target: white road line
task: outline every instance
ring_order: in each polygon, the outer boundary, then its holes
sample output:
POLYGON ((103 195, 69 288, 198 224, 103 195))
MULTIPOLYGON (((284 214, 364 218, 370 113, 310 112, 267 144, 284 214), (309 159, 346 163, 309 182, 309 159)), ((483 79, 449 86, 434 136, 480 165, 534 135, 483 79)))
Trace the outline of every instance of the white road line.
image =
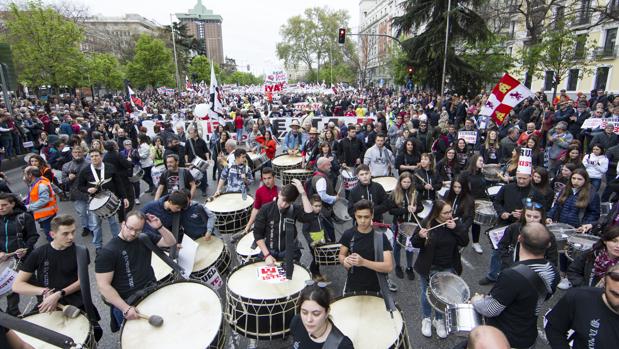
POLYGON ((538 327, 537 329, 538 335, 540 338, 544 343, 548 343, 547 336, 546 338, 545 331, 543 329, 538 327))
POLYGON ((463 257, 461 257, 461 260, 464 265, 470 269, 475 270, 476 268, 467 260, 463 257))

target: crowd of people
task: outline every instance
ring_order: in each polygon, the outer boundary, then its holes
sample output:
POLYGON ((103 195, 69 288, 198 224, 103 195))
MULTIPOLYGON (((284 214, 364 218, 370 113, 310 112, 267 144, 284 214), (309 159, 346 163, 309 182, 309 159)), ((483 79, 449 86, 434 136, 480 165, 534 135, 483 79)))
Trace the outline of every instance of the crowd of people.
MULTIPOLYGON (((224 96, 226 108, 210 132, 199 125, 191 110, 205 99, 194 94, 159 95, 155 90, 142 92, 143 111, 119 95, 85 100, 66 95, 44 100, 36 97, 11 100, 13 115, 4 109, 0 116, 0 139, 5 160, 25 152, 27 164, 22 173, 29 192, 13 194, 6 180, 0 180, 0 260, 17 259, 19 273, 7 300, 7 314, 20 315, 20 296, 37 296, 37 312, 55 311, 58 304, 69 304, 86 311, 99 340, 105 331, 98 312, 82 293, 86 284, 78 272, 82 247, 74 244, 75 234, 93 238, 96 287, 109 307, 112 331, 117 331, 124 322, 141 318, 133 303, 157 282, 151 264, 151 250, 168 249, 172 256, 179 240, 178 229, 193 240, 217 236, 216 215, 203 204, 210 186, 215 198, 224 193, 238 193, 255 198, 248 223, 231 237, 235 241, 252 231, 259 253, 256 257, 269 265, 299 263, 304 252, 315 256, 313 247, 326 243, 341 243, 336 259, 346 270, 345 294, 372 292, 389 299, 398 289, 390 278, 418 279, 419 287, 404 291, 420 296, 422 323, 408 327, 430 337, 445 338, 449 335, 442 312, 435 310, 426 292, 436 273, 463 274, 461 255, 465 248, 490 255, 487 275, 478 284, 491 287, 486 295, 475 295, 470 301, 476 312, 486 318, 486 325, 475 329, 461 347, 489 344, 496 348, 530 348, 536 343, 541 305, 559 289, 568 290, 545 317, 545 329, 551 348, 596 348, 610 348, 619 343, 619 208, 619 144, 613 121, 593 129, 581 128, 588 118, 619 119, 619 98, 599 89, 573 98, 563 91, 552 101, 541 91, 515 108, 500 125, 479 114, 488 97, 486 90, 471 98, 464 96, 370 88, 316 95, 282 94, 273 99, 261 94, 230 93, 224 96), (308 178, 277 186, 275 158, 281 155, 302 158, 299 166, 309 171, 308 178), (569 254, 552 227, 561 224, 597 241, 582 254, 569 254), (336 202, 344 202, 354 225, 340 234, 336 231, 336 202), (479 238, 500 227, 501 233, 492 251, 484 251, 479 238), (311 117, 355 117, 357 122, 332 121, 320 129, 311 117), (285 133, 275 128, 272 119, 294 117, 285 133), (72 201, 74 215, 59 213, 59 200, 72 201), (477 217, 488 204, 495 217, 488 222, 477 217), (103 245, 102 221, 108 222, 112 238, 103 245), (303 223, 301 233, 310 249, 302 250, 295 222, 303 223), (530 149, 531 165, 522 167, 522 149, 530 149), (339 191, 344 179, 354 178, 358 184, 339 191), (378 178, 395 178, 395 187, 387 188, 378 178), (155 200, 141 205, 140 196, 148 192, 155 200), (262 185, 254 192, 248 189, 258 178, 262 185), (403 231, 406 224, 416 225, 411 235, 403 231), (39 233, 47 239, 48 244, 37 244, 39 233), (382 233, 389 226, 392 235, 382 233)), ((353 343, 329 318, 332 294, 317 262, 308 267, 314 281, 299 295, 298 314, 290 324, 294 348, 353 348, 353 343)), ((1 331, 0 347, 27 348, 12 331, 1 331)), ((91 262, 87 252, 82 262, 91 262)))

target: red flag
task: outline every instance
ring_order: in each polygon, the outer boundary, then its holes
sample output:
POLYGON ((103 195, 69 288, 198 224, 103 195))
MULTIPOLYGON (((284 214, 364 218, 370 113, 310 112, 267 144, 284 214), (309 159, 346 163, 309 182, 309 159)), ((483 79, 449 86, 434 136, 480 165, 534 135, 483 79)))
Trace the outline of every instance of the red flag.
POLYGON ((533 92, 531 91, 517 80, 508 74, 505 74, 493 89, 491 94, 480 112, 480 115, 490 116, 497 125, 501 125, 508 114, 515 106, 527 98, 533 96, 533 92))

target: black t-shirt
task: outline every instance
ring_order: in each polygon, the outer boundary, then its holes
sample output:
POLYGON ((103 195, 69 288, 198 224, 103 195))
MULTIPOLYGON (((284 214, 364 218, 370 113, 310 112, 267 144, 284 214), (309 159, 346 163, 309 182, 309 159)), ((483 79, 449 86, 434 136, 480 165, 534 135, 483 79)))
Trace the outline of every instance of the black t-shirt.
MULTIPOLYGON (((150 284, 156 281, 153 270, 151 266, 151 251, 142 243, 137 239, 130 242, 121 239, 116 235, 100 250, 95 261, 95 273, 102 273, 115 272, 111 284, 123 299, 125 299, 135 292, 144 288, 150 284)), ((160 240, 160 237, 153 234, 147 233, 154 245, 160 240)))
MULTIPOLYGON (((359 254, 363 258, 371 261, 375 261, 374 248, 374 231, 364 234, 360 233, 356 228, 351 228, 343 233, 339 243, 348 248, 350 254, 355 253, 359 254)), ((356 291, 363 291, 380 292, 380 288, 375 271, 365 267, 352 267, 348 272, 345 292, 348 293, 356 291)), ((386 236, 383 235, 383 251, 391 251, 392 248, 386 236)))
POLYGON ((159 185, 164 185, 164 194, 168 194, 175 190, 188 190, 191 188, 190 183, 194 181, 193 177, 189 171, 183 168, 179 168, 179 172, 172 172, 168 170, 163 173, 160 178, 159 185), (183 183, 180 183, 180 171, 182 171, 183 183))
MULTIPOLYGON (((63 250, 56 250, 50 244, 46 244, 35 249, 20 267, 22 271, 35 274, 31 282, 38 286, 53 289, 57 291, 66 287, 78 280, 78 271, 76 255, 76 247, 73 245, 63 250)), ((79 307, 83 307, 83 300, 79 291, 72 294, 65 296, 61 303, 70 304, 79 307)), ((90 260, 88 256, 88 264, 90 260)))
POLYGON ((0 348, 11 348, 8 341, 7 334, 9 330, 6 328, 2 326, 0 326, 0 348))
MULTIPOLYGON (((309 335, 303 324, 301 319, 299 315, 295 315, 292 320, 290 327, 291 333, 293 337, 293 342, 292 349, 322 349, 324 344, 325 343, 318 343, 312 340, 309 335)), ((348 337, 344 336, 337 349, 353 349, 353 345, 351 340, 348 337)))
POLYGON ((546 334, 552 348, 568 348, 568 342, 573 339, 573 349, 601 348, 616 348, 619 344, 619 315, 612 312, 602 299, 603 289, 590 287, 578 287, 568 290, 551 311, 546 314, 546 334), (566 336, 569 330, 575 331, 568 340, 566 336))

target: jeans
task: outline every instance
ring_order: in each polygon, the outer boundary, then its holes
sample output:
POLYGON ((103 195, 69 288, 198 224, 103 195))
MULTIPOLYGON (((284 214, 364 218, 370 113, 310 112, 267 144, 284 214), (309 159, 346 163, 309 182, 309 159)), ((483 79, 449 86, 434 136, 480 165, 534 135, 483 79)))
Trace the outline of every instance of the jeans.
POLYGON ((328 219, 322 216, 320 217, 322 226, 324 227, 326 240, 329 242, 335 242, 335 234, 333 222, 333 213, 329 220, 328 219))
MULTIPOLYGON (((402 247, 397 241, 399 232, 398 229, 398 224, 394 223, 392 226, 392 230, 394 231, 393 254, 395 262, 395 266, 400 266, 400 255, 402 247)), ((412 268, 413 264, 414 251, 409 251, 407 248, 405 251, 406 260, 406 264, 407 268, 412 268)))
POLYGON ((239 145, 242 140, 243 130, 242 128, 240 129, 236 129, 236 132, 237 142, 239 145))
POLYGON ((478 224, 473 222, 471 230, 472 242, 475 243, 479 243, 479 241, 481 230, 481 226, 478 224))
MULTIPOLYGON (((427 299, 426 292, 429 284, 429 280, 435 273, 444 271, 447 272, 455 273, 454 269, 450 268, 445 270, 431 269, 428 276, 421 275, 420 279, 421 292, 420 296, 421 298, 421 302, 423 318, 430 318, 432 314, 432 307, 427 299)), ((435 319, 442 320, 444 316, 442 313, 435 311, 435 319)))
POLYGON ((83 229, 87 229, 91 230, 92 226, 92 225, 89 224, 88 205, 88 201, 81 200, 77 200, 75 201, 74 202, 74 207, 76 212, 79 217, 82 228, 83 229))
MULTIPOLYGON (((101 248, 102 246, 102 218, 96 215, 92 212, 89 212, 89 221, 93 222, 91 230, 93 233, 93 238, 92 242, 96 249, 101 248)), ((108 224, 109 224, 112 235, 118 235, 120 231, 120 225, 117 219, 116 215, 111 215, 113 216, 107 218, 108 224)))
POLYGON ((600 190, 602 179, 600 178, 590 178, 590 181, 592 185, 595 189, 596 193, 597 192, 600 190))
POLYGON ((132 186, 135 194, 135 199, 138 199, 139 201, 140 193, 140 181, 138 181, 133 183, 132 182, 132 186))
POLYGON ((492 252, 490 261, 489 270, 486 276, 486 278, 492 281, 496 281, 498 278, 501 268, 502 261, 501 259, 500 250, 496 249, 493 249, 492 252))
POLYGON ((568 268, 571 263, 564 252, 563 252, 559 254, 559 266, 560 272, 565 273, 567 272, 568 268))
POLYGON ((4 135, 0 138, 0 142, 3 149, 4 147, 5 153, 5 157, 8 158, 12 157, 14 154, 13 147, 12 136, 8 135, 4 135))
POLYGON ((154 182, 153 184, 152 173, 152 167, 154 166, 149 166, 151 167, 147 167, 143 168, 144 172, 144 176, 143 179, 149 186, 149 190, 154 188, 155 186, 154 182))
POLYGON ((49 233, 51 229, 51 222, 55 215, 54 216, 47 218, 43 220, 39 220, 38 222, 41 229, 44 233, 48 241, 49 242, 53 241, 49 233))

